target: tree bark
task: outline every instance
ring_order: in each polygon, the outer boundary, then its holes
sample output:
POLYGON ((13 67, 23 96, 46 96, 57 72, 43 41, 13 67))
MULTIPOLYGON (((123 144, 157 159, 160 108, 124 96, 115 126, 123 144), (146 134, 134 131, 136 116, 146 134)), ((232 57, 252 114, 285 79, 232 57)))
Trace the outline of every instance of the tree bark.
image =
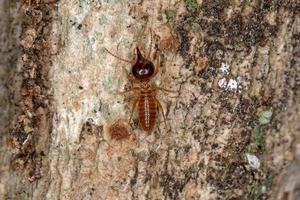
POLYGON ((299 86, 300 32, 299 5, 298 1, 211 1, 192 0, 176 1, 134 1, 118 0, 96 1, 57 0, 15 1, 1 0, 2 25, 7 27, 1 34, 1 76, 8 87, 1 88, 1 110, 6 110, 0 119, 4 131, 1 135, 0 199, 204 199, 299 199, 300 169, 299 158, 300 140, 300 103, 299 86), (123 91, 132 87, 122 69, 123 65, 129 72, 131 65, 105 52, 104 47, 124 59, 131 60, 135 58, 134 50, 138 45, 145 54, 152 49, 151 60, 156 65, 155 59, 161 54, 160 73, 153 79, 156 84, 179 92, 175 94, 158 93, 158 98, 162 103, 167 119, 166 128, 160 110, 155 129, 150 134, 140 129, 135 110, 133 120, 128 124, 133 102, 130 96, 117 95, 116 91, 123 91), (18 100, 18 113, 13 105, 18 100), (17 66, 22 70, 19 74, 17 66))

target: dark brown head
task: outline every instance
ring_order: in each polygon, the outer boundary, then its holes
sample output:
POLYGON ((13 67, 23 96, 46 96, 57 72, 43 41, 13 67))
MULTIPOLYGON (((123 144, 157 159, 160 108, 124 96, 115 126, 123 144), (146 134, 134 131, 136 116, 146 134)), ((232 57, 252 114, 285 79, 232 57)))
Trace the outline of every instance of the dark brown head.
POLYGON ((136 63, 132 66, 132 70, 131 71, 134 77, 139 80, 146 80, 151 78, 154 73, 155 69, 155 68, 152 62, 144 58, 141 53, 139 49, 137 47, 137 59, 136 63))

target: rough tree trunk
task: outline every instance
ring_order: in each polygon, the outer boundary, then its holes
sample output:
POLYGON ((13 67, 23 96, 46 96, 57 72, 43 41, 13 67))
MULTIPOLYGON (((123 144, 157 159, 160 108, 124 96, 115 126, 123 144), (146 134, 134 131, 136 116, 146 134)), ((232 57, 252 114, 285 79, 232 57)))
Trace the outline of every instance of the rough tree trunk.
POLYGON ((286 1, 255 0, 251 1, 206 0, 159 1, 95 0, 26 0, 20 1, 0 0, 1 34, 0 51, 1 103, 0 169, 0 199, 185 199, 299 199, 300 161, 300 114, 299 77, 300 37, 299 4, 296 0, 286 1), (130 87, 121 66, 130 69, 130 65, 115 58, 104 51, 105 47, 127 59, 134 58, 133 49, 138 45, 144 52, 149 50, 151 28, 153 32, 153 58, 158 57, 158 49, 162 55, 160 73, 155 80, 156 84, 178 91, 178 94, 158 95, 166 113, 169 128, 165 127, 160 115, 154 132, 148 133, 140 130, 135 114, 132 124, 128 124, 132 103, 129 98, 115 95, 115 91, 122 91, 130 87))

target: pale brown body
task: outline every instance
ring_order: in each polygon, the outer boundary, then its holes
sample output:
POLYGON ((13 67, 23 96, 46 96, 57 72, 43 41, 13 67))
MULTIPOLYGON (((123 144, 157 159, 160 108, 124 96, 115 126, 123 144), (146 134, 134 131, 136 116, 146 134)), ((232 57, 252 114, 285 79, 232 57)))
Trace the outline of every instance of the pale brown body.
MULTIPOLYGON (((136 105, 138 106, 138 117, 140 126, 144 131, 151 132, 154 128, 156 124, 158 113, 157 113, 160 109, 164 119, 165 126, 167 127, 166 118, 162 107, 156 96, 157 91, 172 92, 176 92, 174 91, 159 87, 150 83, 151 79, 159 72, 160 62, 160 56, 157 57, 156 67, 149 59, 152 51, 149 51, 145 59, 137 47, 137 57, 136 61, 132 61, 121 58, 106 49, 106 51, 115 57, 121 60, 132 64, 131 74, 123 67, 124 72, 125 72, 128 79, 131 83, 135 85, 134 87, 128 90, 123 92, 119 92, 119 94, 124 94, 132 92, 135 92, 133 96, 135 96, 133 106, 130 117, 129 122, 131 121, 136 105)), ((151 38, 151 44, 152 42, 152 36, 151 38)))
POLYGON ((122 94, 130 92, 135 92, 136 96, 133 105, 130 118, 129 121, 131 121, 135 107, 138 106, 138 117, 140 126, 144 131, 151 132, 154 128, 155 127, 158 115, 158 110, 161 110, 162 115, 166 126, 167 128, 166 118, 164 114, 163 109, 160 103, 156 97, 156 93, 158 90, 168 92, 173 92, 173 91, 153 85, 149 85, 148 82, 139 82, 138 87, 134 87, 126 91, 120 93, 122 94))
POLYGON ((158 114, 157 116, 158 105, 157 102, 155 95, 155 92, 151 90, 142 90, 139 97, 138 102, 138 114, 140 125, 141 126, 143 130, 148 131, 148 132, 153 130, 155 126, 158 114))

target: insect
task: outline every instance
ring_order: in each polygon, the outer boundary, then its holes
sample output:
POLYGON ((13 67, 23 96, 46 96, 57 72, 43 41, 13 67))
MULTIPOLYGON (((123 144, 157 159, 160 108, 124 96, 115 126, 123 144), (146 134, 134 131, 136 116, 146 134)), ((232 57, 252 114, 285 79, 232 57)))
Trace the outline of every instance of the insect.
POLYGON ((133 107, 132 108, 130 117, 129 122, 130 124, 136 105, 138 108, 138 116, 140 127, 145 131, 150 132, 154 129, 158 115, 158 111, 159 109, 163 117, 166 128, 167 128, 166 115, 165 117, 164 111, 161 104, 156 96, 157 91, 170 92, 177 92, 172 90, 167 89, 157 86, 150 81, 158 74, 160 66, 160 55, 157 56, 156 61, 156 66, 150 59, 151 55, 152 39, 152 31, 151 33, 151 40, 149 52, 147 53, 146 57, 143 56, 139 48, 136 46, 136 59, 131 61, 126 59, 121 58, 107 49, 105 49, 109 54, 118 59, 131 64, 131 74, 123 67, 122 67, 128 79, 133 85, 131 89, 121 92, 117 92, 120 94, 134 93, 133 107))

